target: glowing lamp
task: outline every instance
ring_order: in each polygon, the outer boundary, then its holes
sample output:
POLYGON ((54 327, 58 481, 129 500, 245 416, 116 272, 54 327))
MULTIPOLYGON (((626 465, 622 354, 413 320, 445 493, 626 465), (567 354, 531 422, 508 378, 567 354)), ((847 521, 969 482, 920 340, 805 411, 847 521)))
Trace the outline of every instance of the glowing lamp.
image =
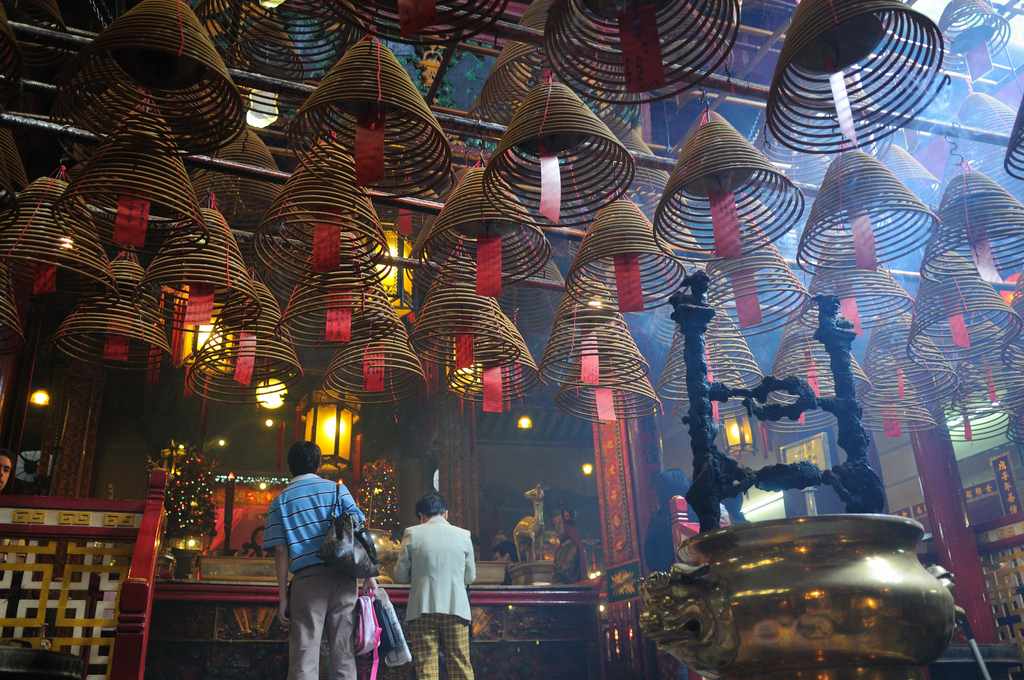
POLYGON ((532 428, 532 421, 529 416, 521 416, 518 421, 518 427, 521 429, 528 429, 532 428))
POLYGON ((284 399, 287 394, 286 386, 279 380, 272 378, 258 384, 256 391, 257 398, 260 404, 265 408, 273 410, 283 405, 284 399))
POLYGON ((249 126, 260 129, 265 128, 277 121, 279 114, 277 103, 277 94, 259 90, 253 90, 249 96, 249 109, 246 114, 246 121, 249 126))
POLYGON ((48 405, 50 397, 47 391, 40 389, 33 392, 30 398, 31 402, 36 405, 43 406, 48 405))
POLYGON ((585 463, 582 467, 583 472, 586 476, 592 474, 593 470, 593 465, 589 463, 585 463))

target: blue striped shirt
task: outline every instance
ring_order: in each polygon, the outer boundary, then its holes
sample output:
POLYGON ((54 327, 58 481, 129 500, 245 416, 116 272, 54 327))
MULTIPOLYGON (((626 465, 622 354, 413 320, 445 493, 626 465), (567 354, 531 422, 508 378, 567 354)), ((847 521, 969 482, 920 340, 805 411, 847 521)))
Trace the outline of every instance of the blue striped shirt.
POLYGON ((340 512, 358 516, 362 522, 366 518, 356 505, 351 493, 345 486, 321 478, 315 474, 304 474, 294 478, 289 484, 272 502, 268 512, 262 544, 264 550, 286 545, 289 549, 290 570, 293 574, 304 567, 324 563, 316 555, 326 535, 333 509, 340 493, 340 512))

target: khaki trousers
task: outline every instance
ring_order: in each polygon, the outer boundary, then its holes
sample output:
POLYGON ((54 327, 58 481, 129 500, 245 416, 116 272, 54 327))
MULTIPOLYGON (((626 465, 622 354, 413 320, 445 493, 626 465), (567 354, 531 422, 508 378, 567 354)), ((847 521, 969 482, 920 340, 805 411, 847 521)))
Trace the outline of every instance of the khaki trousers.
POLYGON ((474 675, 470 660, 468 632, 470 627, 465 620, 453 615, 432 613, 422 615, 409 623, 410 638, 409 643, 416 671, 417 680, 439 680, 439 658, 438 649, 440 644, 444 650, 449 679, 454 680, 474 680, 474 675))
POLYGON ((332 680, 356 680, 353 633, 355 622, 355 606, 357 599, 357 584, 355 579, 323 564, 302 569, 292 577, 289 598, 289 613, 291 624, 289 639, 289 680, 319 680, 319 653, 325 622, 328 634, 332 680))

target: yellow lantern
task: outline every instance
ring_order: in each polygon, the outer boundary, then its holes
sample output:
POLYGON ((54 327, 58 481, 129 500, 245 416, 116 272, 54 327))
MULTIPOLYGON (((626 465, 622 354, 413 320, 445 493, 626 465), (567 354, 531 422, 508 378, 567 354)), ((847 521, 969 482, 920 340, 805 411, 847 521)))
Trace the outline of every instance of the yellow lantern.
POLYGON ((358 419, 358 415, 341 403, 330 399, 324 392, 315 391, 301 399, 300 408, 304 414, 305 424, 305 439, 314 442, 320 447, 325 463, 335 465, 340 469, 343 465, 347 465, 351 457, 352 426, 358 419))

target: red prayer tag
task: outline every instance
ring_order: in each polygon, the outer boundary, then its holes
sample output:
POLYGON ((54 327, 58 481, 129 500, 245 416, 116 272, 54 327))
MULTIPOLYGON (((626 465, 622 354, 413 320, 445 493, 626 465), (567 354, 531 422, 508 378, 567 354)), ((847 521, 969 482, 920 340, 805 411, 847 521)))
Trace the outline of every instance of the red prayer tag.
POLYGON ((476 276, 476 295, 501 298, 502 270, 502 244, 500 235, 478 235, 476 246, 477 269, 476 276))
POLYGON ((412 213, 409 209, 400 208, 398 211, 398 219, 397 221, 398 231, 400 235, 413 235, 413 228, 412 213))
POLYGON ((129 338, 122 335, 108 333, 105 337, 103 358, 107 360, 118 361, 127 361, 129 348, 129 338))
POLYGON ((964 414, 963 419, 965 441, 973 441, 973 435, 971 426, 968 415, 964 414))
POLYGON ((842 316, 848 320, 853 324, 855 332, 859 336, 863 335, 856 298, 852 297, 840 298, 840 307, 842 316))
POLYGON ((155 345, 151 345, 146 380, 147 384, 153 385, 158 383, 160 374, 161 364, 161 349, 155 345))
POLYGON ((376 392, 380 392, 384 391, 384 376, 385 368, 383 347, 375 343, 373 344, 368 344, 364 351, 363 364, 363 384, 364 390, 376 392))
POLYGON ((644 92, 664 87, 666 82, 657 23, 656 9, 653 2, 638 6, 624 8, 618 12, 618 26, 626 89, 630 93, 644 92))
POLYGON ((595 332, 589 332, 584 335, 582 342, 581 369, 581 382, 589 384, 596 385, 600 383, 599 354, 595 332))
POLYGON ((437 24, 439 19, 435 0, 398 0, 397 5, 401 34, 404 38, 413 35, 430 26, 437 24))
POLYGON ((993 404, 999 401, 994 379, 991 369, 986 369, 986 377, 989 399, 993 404))
POLYGON ((888 438, 901 437, 901 424, 896 411, 883 411, 883 422, 884 436, 888 438))
POLYGON ((744 329, 756 326, 762 323, 762 317, 754 274, 752 270, 744 269, 733 275, 731 280, 738 319, 739 328, 744 329))
POLYGON ((734 193, 730 191, 721 191, 710 189, 708 190, 715 248, 715 254, 719 257, 730 259, 738 259, 742 257, 739 226, 734 193))
POLYGON ((488 412, 502 412, 503 408, 503 383, 502 368, 499 366, 483 368, 483 411, 488 412))
POLYGON ((455 369, 472 368, 475 360, 474 353, 474 336, 468 333, 466 329, 457 329, 455 340, 455 369))
POLYGON ((256 335, 251 332, 242 331, 240 334, 239 344, 239 348, 233 377, 234 381, 246 386, 250 384, 255 363, 256 349, 256 335))
POLYGON ((644 312, 644 305, 639 266, 638 254, 634 253, 614 254, 614 264, 619 312, 644 312))
POLYGON ((383 181, 385 177, 384 156, 384 148, 386 109, 385 105, 379 105, 379 110, 365 109, 359 113, 356 126, 355 145, 356 186, 364 186, 373 184, 383 181))
POLYGON ((614 398, 612 389, 608 388, 595 388, 595 401, 598 419, 605 422, 613 422, 617 419, 614 407, 614 398))
POLYGON ((873 230, 868 213, 862 213, 851 220, 851 226, 854 244, 855 259, 857 268, 864 270, 877 271, 878 263, 877 264, 876 245, 873 230))
POLYGON ((55 264, 36 263, 34 266, 33 285, 33 295, 41 295, 57 291, 57 268, 55 264))
POLYGON ((540 213, 556 225, 559 221, 561 198, 560 167, 557 155, 542 153, 540 158, 541 184, 540 213))
POLYGON ((970 77, 972 81, 977 81, 990 72, 993 68, 993 64, 990 51, 987 43, 983 42, 965 55, 970 77))
POLYGON ((966 326, 963 314, 957 314, 947 317, 951 332, 953 345, 964 348, 970 348, 970 338, 966 326))
POLYGON ((713 399, 711 403, 712 407, 712 416, 713 420, 717 423, 719 422, 719 402, 713 399))
POLYGON ((816 397, 820 397, 820 383, 816 367, 812 366, 807 370, 807 382, 813 391, 816 397))
POLYGON ((184 318, 184 326, 197 326, 210 324, 212 318, 215 286, 210 283, 190 283, 184 318))
POLYGON ((904 399, 904 377, 902 373, 901 369, 897 369, 897 389, 899 399, 904 399))
POLYGON ((314 237, 312 263, 314 272, 326 272, 335 271, 340 268, 340 252, 341 228, 339 223, 315 223, 314 228, 314 237))
POLYGON ((805 414, 801 413, 797 421, 798 425, 805 425, 805 414))
POLYGON ((349 342, 351 338, 352 308, 336 307, 338 308, 327 308, 326 317, 325 340, 329 342, 349 342))
POLYGON ((122 194, 119 199, 112 238, 115 243, 125 246, 140 247, 144 246, 150 210, 150 201, 148 197, 122 194))

